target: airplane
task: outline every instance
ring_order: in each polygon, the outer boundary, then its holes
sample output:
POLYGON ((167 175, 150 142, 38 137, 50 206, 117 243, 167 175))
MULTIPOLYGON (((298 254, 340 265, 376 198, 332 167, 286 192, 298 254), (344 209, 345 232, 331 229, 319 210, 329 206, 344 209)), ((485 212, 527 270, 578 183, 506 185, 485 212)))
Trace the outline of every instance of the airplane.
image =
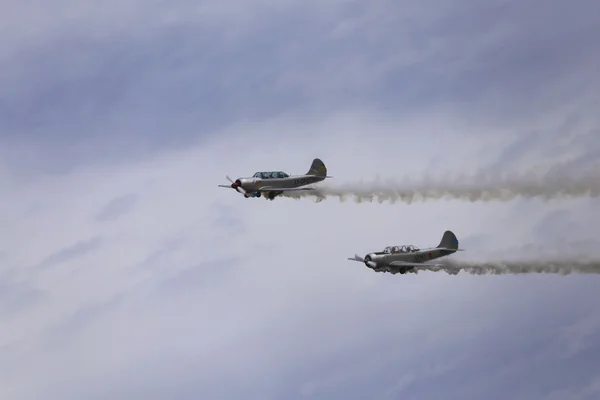
POLYGON ((309 170, 305 175, 289 175, 283 171, 257 172, 251 177, 245 177, 239 178, 234 181, 228 176, 225 177, 231 182, 231 185, 217 185, 220 187, 231 188, 236 190, 247 198, 252 197, 261 197, 261 194, 270 200, 283 193, 288 191, 309 190, 314 190, 314 188, 307 188, 303 186, 322 181, 327 178, 333 178, 327 175, 327 169, 325 165, 319 158, 315 158, 313 161, 309 170))
POLYGON ((363 262, 367 267, 372 269, 376 272, 389 272, 393 274, 399 273, 404 274, 410 271, 417 270, 421 267, 441 267, 442 264, 425 263, 426 260, 431 260, 446 256, 462 250, 458 248, 458 240, 455 234, 451 231, 447 229, 444 233, 438 247, 432 248, 420 249, 412 245, 394 246, 386 246, 382 252, 372 252, 368 254, 363 258, 355 254, 355 258, 348 258, 348 260, 363 262))

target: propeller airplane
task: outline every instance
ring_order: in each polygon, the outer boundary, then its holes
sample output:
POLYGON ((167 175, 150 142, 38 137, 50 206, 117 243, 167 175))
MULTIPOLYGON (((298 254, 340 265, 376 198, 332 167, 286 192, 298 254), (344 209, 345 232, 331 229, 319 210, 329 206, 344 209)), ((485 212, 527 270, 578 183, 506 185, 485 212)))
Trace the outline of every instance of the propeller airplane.
POLYGON ((372 252, 366 255, 364 258, 357 255, 353 258, 348 258, 348 260, 361 262, 376 272, 389 272, 393 274, 399 273, 401 274, 424 267, 428 268, 433 267, 441 267, 442 264, 425 263, 425 261, 431 260, 450 255, 458 251, 464 251, 458 248, 458 239, 452 231, 446 230, 443 235, 441 241, 437 247, 433 248, 420 249, 412 245, 396 246, 387 246, 382 252, 372 252))
POLYGON ((230 188, 234 189, 246 197, 261 197, 261 195, 271 200, 286 191, 313 190, 315 188, 305 187, 307 185, 319 182, 332 177, 327 175, 327 169, 325 165, 319 158, 315 158, 308 172, 303 175, 290 175, 281 171, 257 172, 251 177, 243 177, 233 180, 228 176, 225 177, 231 182, 231 185, 218 185, 219 187, 230 188))

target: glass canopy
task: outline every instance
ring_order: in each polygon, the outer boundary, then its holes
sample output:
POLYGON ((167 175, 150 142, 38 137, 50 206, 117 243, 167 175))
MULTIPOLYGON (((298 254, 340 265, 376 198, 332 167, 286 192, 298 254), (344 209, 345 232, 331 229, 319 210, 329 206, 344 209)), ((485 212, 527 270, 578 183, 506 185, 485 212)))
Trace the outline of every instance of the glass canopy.
POLYGON ((383 253, 388 254, 407 253, 419 251, 419 248, 413 245, 403 245, 401 246, 387 246, 383 251, 383 253))
POLYGON ((253 176, 254 178, 265 179, 269 179, 286 178, 290 176, 286 173, 281 171, 273 171, 269 172, 256 172, 253 176))

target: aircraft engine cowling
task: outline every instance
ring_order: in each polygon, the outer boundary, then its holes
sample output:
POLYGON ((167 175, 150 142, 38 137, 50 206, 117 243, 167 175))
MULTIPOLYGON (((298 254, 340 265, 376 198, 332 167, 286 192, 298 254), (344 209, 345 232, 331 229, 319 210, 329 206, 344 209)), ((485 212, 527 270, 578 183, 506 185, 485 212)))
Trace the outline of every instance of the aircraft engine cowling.
POLYGON ((244 197, 248 198, 248 195, 246 191, 242 186, 242 183, 240 179, 236 179, 231 185, 231 187, 240 193, 244 195, 244 197))
POLYGON ((365 265, 369 268, 373 268, 372 269, 376 268, 377 264, 373 261, 372 260, 372 256, 373 255, 369 254, 365 256, 364 261, 365 265))

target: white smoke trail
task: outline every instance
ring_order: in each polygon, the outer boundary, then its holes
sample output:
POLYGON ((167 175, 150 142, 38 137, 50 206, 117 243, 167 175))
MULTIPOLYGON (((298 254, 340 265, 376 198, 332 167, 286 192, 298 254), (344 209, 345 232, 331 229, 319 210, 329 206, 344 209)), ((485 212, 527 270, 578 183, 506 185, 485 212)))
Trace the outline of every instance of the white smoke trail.
POLYGON ((587 173, 580 173, 575 177, 568 177, 563 173, 547 173, 541 176, 532 173, 520 175, 494 175, 481 173, 473 176, 448 176, 434 180, 426 177, 419 182, 412 182, 408 180, 398 183, 391 181, 386 184, 381 182, 365 183, 351 183, 338 186, 315 185, 313 191, 300 191, 284 192, 280 196, 298 199, 306 197, 313 197, 318 202, 330 197, 338 197, 340 201, 345 201, 346 197, 352 196, 356 202, 372 202, 376 200, 380 203, 387 201, 394 203, 399 202, 410 204, 414 202, 447 199, 465 200, 473 202, 478 201, 508 201, 518 197, 533 198, 538 198, 546 200, 565 198, 600 197, 600 169, 587 173))
POLYGON ((408 272, 417 273, 421 271, 431 271, 435 272, 442 271, 452 275, 455 275, 462 271, 474 275, 498 275, 531 274, 558 274, 562 275, 577 274, 600 274, 600 260, 578 261, 557 260, 541 261, 530 260, 530 261, 467 262, 457 262, 455 261, 444 263, 440 266, 433 267, 423 266, 416 270, 408 272))

